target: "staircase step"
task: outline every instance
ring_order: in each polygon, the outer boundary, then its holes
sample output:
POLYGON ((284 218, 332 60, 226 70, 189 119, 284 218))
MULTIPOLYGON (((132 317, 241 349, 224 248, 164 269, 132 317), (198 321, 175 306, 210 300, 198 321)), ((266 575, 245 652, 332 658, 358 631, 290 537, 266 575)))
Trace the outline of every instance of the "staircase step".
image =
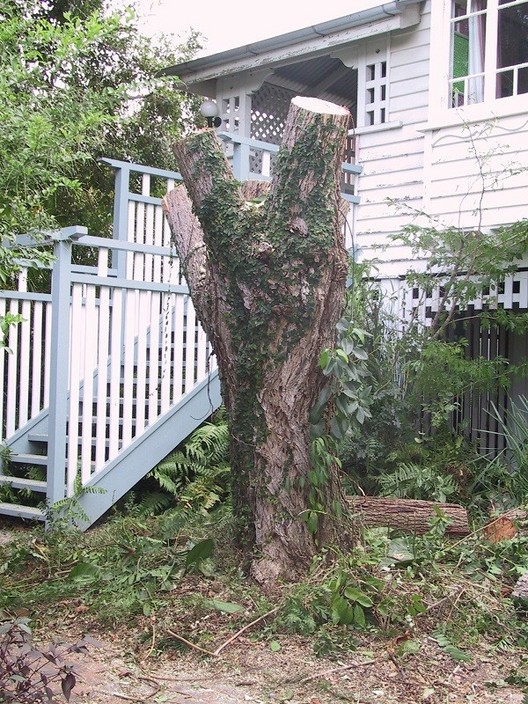
POLYGON ((38 492, 46 493, 47 489, 47 484, 45 481, 22 478, 5 475, 0 475, 0 484, 6 484, 16 489, 26 489, 38 492))
POLYGON ((29 433, 28 436, 28 440, 31 442, 43 443, 47 443, 49 438, 49 437, 47 433, 29 433))
POLYGON ((45 512, 42 510, 37 508, 15 504, 0 502, 0 514, 12 516, 19 518, 33 519, 34 520, 45 521, 46 517, 45 512))
POLYGON ((28 454, 24 453, 16 454, 14 453, 9 455, 9 463, 12 463, 28 465, 47 465, 48 457, 45 455, 28 454))

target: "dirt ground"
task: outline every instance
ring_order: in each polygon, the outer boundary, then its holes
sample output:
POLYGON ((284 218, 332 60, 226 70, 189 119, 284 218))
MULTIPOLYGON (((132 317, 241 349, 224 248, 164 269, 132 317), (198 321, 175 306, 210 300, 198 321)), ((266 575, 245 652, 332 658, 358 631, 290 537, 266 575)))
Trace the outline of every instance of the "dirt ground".
POLYGON ((433 640, 425 638, 417 655, 392 658, 389 649, 379 652, 358 651, 340 659, 329 659, 313 656, 309 640, 290 636, 281 639, 279 651, 273 652, 267 643, 242 636, 213 658, 193 652, 165 651, 160 655, 147 644, 143 653, 130 651, 125 638, 110 634, 108 639, 100 639, 100 647, 90 649, 90 654, 68 658, 76 664, 77 682, 71 697, 72 704, 121 704, 125 701, 174 704, 240 704, 250 702, 257 704, 326 704, 344 702, 363 704, 521 704, 526 701, 521 689, 506 684, 505 679, 520 663, 522 653, 495 653, 492 657, 480 656, 469 663, 458 663, 442 652, 433 640))

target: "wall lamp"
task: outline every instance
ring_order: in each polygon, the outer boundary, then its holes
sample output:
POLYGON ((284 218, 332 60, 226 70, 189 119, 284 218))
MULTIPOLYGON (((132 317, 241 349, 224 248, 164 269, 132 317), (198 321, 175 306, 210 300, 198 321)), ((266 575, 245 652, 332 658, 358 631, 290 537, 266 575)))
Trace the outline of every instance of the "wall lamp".
POLYGON ((200 107, 200 112, 202 116, 206 118, 208 127, 213 127, 217 128, 221 125, 222 121, 219 115, 219 110, 217 105, 215 101, 209 100, 205 100, 200 107))

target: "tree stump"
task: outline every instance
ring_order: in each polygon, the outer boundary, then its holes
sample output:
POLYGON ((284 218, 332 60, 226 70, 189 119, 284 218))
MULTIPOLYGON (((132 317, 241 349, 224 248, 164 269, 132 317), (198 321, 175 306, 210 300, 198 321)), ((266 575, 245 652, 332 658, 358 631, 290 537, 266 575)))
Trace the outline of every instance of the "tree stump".
POLYGON ((213 346, 217 358, 223 398, 229 420, 234 512, 239 520, 239 539, 252 559, 252 574, 262 584, 299 575, 321 544, 340 543, 345 536, 337 518, 336 505, 343 499, 336 466, 331 467, 323 481, 313 473, 308 416, 326 382, 318 363, 321 352, 335 344, 336 325, 344 307, 348 257, 344 244, 344 219, 347 209, 340 195, 341 169, 349 118, 349 110, 325 101, 296 97, 292 101, 271 185, 249 184, 243 187, 235 179, 214 130, 201 130, 173 147, 186 187, 179 186, 164 199, 164 207, 199 318, 213 346), (317 529, 308 529, 307 514, 316 517, 317 529))

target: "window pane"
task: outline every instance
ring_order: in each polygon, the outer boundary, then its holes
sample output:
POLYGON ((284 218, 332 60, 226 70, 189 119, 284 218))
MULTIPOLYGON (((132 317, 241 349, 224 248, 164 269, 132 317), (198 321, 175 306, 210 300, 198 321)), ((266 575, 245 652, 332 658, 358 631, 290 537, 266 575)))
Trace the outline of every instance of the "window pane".
POLYGON ((520 5, 499 9, 498 37, 497 66, 499 68, 517 65, 528 62, 528 2, 520 5))
POLYGON ((454 0, 452 7, 451 68, 451 79, 462 78, 466 80, 451 80, 452 105, 457 106, 465 104, 482 102, 484 95, 484 56, 486 29, 486 0, 470 0, 470 13, 466 14, 468 9, 466 3, 461 0, 454 0))
POLYGON ((528 93, 528 67, 524 67, 519 69, 518 74, 518 94, 528 93))
MULTIPOLYGON (((497 68, 520 67, 528 62, 528 1, 517 5, 499 8, 498 13, 497 60, 497 68)), ((497 75, 497 98, 505 97, 528 92, 527 73, 522 67, 512 71, 499 71, 497 75)))
POLYGON ((454 0, 452 8, 452 17, 454 18, 466 15, 467 11, 466 2, 463 0, 454 0))
POLYGON ((509 97, 514 95, 514 73, 511 69, 503 72, 498 73, 497 78, 497 98, 505 97, 509 97))

